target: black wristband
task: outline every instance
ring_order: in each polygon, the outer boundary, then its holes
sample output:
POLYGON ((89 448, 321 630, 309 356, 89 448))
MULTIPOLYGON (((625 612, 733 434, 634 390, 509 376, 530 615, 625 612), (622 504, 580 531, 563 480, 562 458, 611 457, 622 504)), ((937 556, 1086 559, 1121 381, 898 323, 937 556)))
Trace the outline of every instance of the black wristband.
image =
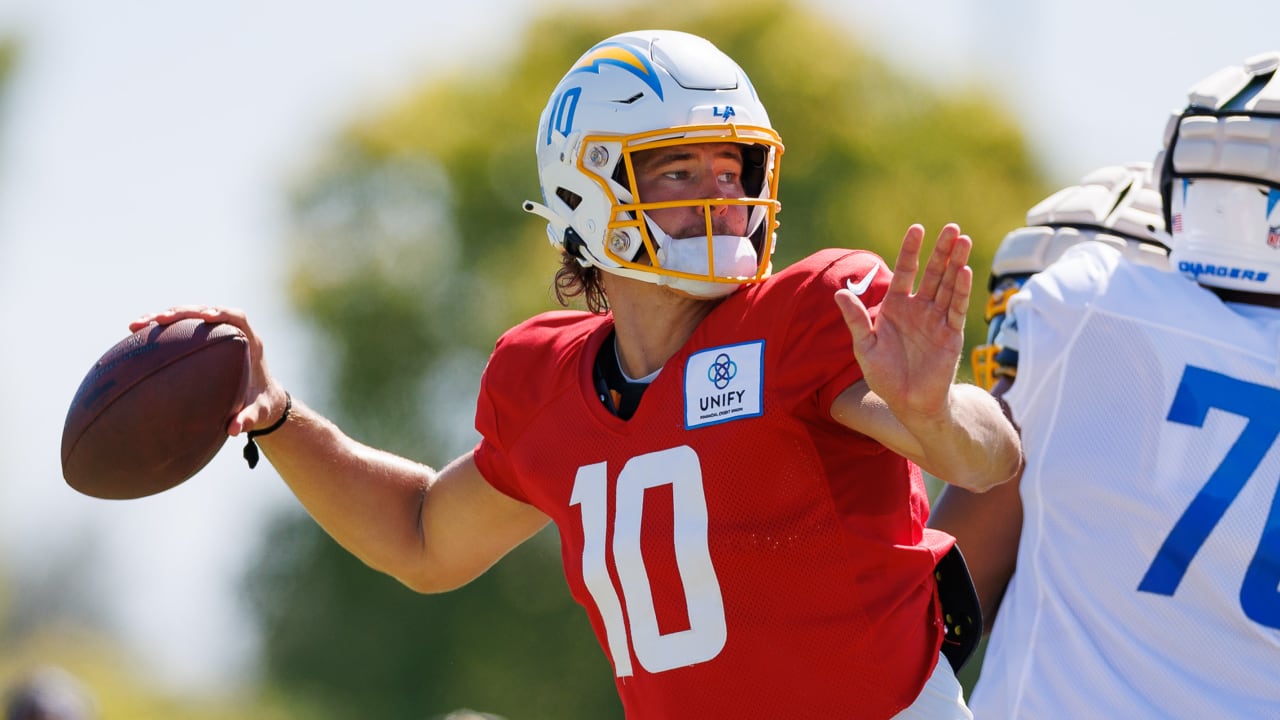
POLYGON ((279 429, 289 418, 292 405, 291 395, 286 390, 286 403, 281 417, 269 427, 261 430, 251 430, 247 432, 247 443, 242 453, 251 470, 259 463, 259 450, 254 440, 257 437, 267 435, 279 429))

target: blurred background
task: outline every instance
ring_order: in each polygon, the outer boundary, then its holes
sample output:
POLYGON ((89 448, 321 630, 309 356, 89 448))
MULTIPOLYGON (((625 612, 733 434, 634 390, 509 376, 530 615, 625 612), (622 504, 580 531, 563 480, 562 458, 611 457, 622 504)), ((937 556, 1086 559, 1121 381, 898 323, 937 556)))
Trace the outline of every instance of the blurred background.
MULTIPOLYGON (((1280 4, 1259 1, 1105 0, 818 0, 760 3, 701 0, 520 2, 306 1, 0 0, 0 320, 9 332, 0 361, 0 691, 31 677, 72 677, 101 718, 436 718, 467 709, 510 718, 621 718, 608 664, 564 586, 555 534, 542 533, 469 587, 443 596, 418 596, 346 555, 311 523, 267 463, 249 472, 234 441, 192 481, 153 498, 116 503, 79 496, 60 478, 59 443, 65 410, 83 375, 137 315, 183 302, 242 306, 266 341, 272 369, 295 393, 361 439, 437 466, 475 443, 471 419, 480 370, 498 333, 524 317, 553 306, 549 282, 556 262, 539 221, 519 211, 520 200, 539 197, 532 145, 538 114, 559 77, 594 42, 628 28, 664 26, 705 35, 740 62, 753 80, 785 142, 779 260, 783 265, 825 245, 869 247, 891 257, 907 224, 958 222, 975 238, 974 272, 982 291, 992 251, 1035 201, 1097 167, 1154 157, 1169 111, 1182 107, 1187 87, 1212 71, 1277 45, 1280 4)), ((967 325, 971 346, 985 334, 979 299, 967 325)))

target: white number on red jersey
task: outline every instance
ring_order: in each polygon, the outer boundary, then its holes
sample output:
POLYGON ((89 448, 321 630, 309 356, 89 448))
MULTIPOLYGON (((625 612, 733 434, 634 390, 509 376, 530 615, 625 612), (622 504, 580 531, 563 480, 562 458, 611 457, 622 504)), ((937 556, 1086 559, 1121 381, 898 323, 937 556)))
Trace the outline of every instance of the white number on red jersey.
POLYGON ((578 468, 570 504, 581 506, 584 541, 582 567, 584 583, 599 610, 606 629, 607 644, 618 677, 632 676, 631 649, 645 671, 656 673, 712 659, 723 649, 727 636, 723 600, 710 555, 707 532, 708 517, 699 459, 693 448, 682 446, 631 458, 618 473, 612 548, 606 548, 608 513, 608 476, 605 462, 578 468), (675 536, 673 540, 677 564, 684 589, 689 628, 663 635, 659 629, 650 581, 641 550, 641 532, 645 490, 667 485, 672 488, 675 536), (620 599, 610 578, 606 553, 611 551, 623 595, 620 599))

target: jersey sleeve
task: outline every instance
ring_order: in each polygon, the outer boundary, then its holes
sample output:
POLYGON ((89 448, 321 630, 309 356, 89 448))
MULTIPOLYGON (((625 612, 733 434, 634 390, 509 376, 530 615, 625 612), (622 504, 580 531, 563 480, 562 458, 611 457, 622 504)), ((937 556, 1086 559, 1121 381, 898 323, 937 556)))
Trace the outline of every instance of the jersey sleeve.
POLYGON ((476 406, 475 426, 481 437, 472 455, 479 470, 494 488, 515 499, 528 503, 532 502, 510 460, 510 450, 530 428, 547 400, 574 383, 576 350, 589 332, 602 321, 598 318, 585 322, 586 313, 571 311, 555 311, 538 315, 510 329, 499 338, 482 375, 476 406))
POLYGON ((847 287, 858 293, 874 321, 887 291, 893 273, 878 255, 867 251, 850 251, 825 251, 809 257, 802 263, 808 271, 787 280, 795 286, 775 288, 791 294, 792 301, 787 311, 780 315, 783 358, 779 363, 784 386, 790 388, 797 405, 808 402, 824 417, 829 417, 830 407, 839 394, 864 376, 854 357, 851 334, 834 299, 836 290, 847 287))
POLYGON ((489 373, 490 363, 482 377, 475 419, 475 426, 482 436, 474 450, 473 457, 477 467, 492 487, 515 499, 524 502, 530 502, 519 488, 516 474, 509 464, 506 451, 501 442, 501 434, 498 427, 498 416, 493 399, 492 378, 489 373))

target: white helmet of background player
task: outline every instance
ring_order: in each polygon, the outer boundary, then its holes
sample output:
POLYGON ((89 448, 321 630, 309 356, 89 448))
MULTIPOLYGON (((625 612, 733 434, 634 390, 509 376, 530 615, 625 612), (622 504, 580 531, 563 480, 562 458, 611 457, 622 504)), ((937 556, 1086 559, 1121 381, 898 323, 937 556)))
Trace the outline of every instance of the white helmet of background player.
POLYGON ((1280 294, 1280 73, 1280 52, 1270 52, 1223 69, 1196 84, 1190 91, 1188 107, 1170 118, 1156 166, 1165 217, 1172 232, 1171 266, 1203 285, 1238 291, 1280 294))
POLYGON ((1147 163, 1133 163, 1122 166, 1108 166, 1089 173, 1078 184, 1058 191, 1031 208, 1026 215, 1027 226, 1006 234, 993 259, 986 316, 989 325, 987 343, 974 348, 971 359, 976 383, 990 390, 999 375, 1013 375, 1016 359, 1011 353, 1004 356, 995 340, 1002 328, 1008 301, 1030 276, 1046 268, 1072 246, 1085 241, 1097 241, 1116 247, 1133 262, 1167 269, 1169 240, 1161 215, 1161 199, 1152 181, 1152 166, 1147 163))
POLYGON ((550 242, 586 266, 670 287, 699 297, 717 297, 769 276, 776 224, 779 160, 784 148, 747 76, 735 62, 704 38, 680 32, 655 30, 624 33, 601 42, 584 54, 557 85, 540 119, 536 148, 543 203, 525 202, 524 209, 547 219, 550 242), (657 202, 647 202, 635 193, 634 152, 676 145, 704 143, 742 143, 744 198, 657 202), (717 236, 710 230, 696 238, 671 238, 648 218, 645 211, 676 206, 701 207, 708 213, 723 204, 750 207, 746 237, 717 236))

